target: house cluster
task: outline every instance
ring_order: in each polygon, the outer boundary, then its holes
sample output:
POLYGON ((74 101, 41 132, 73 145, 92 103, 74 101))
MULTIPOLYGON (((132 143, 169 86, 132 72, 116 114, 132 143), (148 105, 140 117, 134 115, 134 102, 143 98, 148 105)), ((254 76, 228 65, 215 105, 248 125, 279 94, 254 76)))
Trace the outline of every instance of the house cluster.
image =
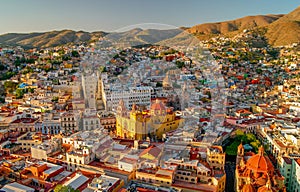
POLYGON ((259 148, 256 155, 252 150, 255 146, 240 145, 237 149, 238 156, 236 161, 235 178, 235 191, 300 191, 298 180, 300 160, 299 148, 300 136, 300 119, 299 52, 296 45, 276 48, 266 45, 261 31, 246 30, 233 38, 216 37, 202 43, 204 47, 203 54, 214 56, 216 63, 210 60, 201 66, 198 61, 199 57, 179 51, 163 46, 138 46, 121 50, 110 47, 98 50, 86 45, 74 45, 43 49, 4 48, 0 50, 0 62, 6 64, 0 72, 1 85, 0 126, 0 175, 2 191, 49 191, 62 186, 85 191, 196 191, 221 192, 225 190, 226 175, 225 170, 225 152, 222 146, 226 146, 236 135, 237 130, 253 134, 263 146, 259 148))

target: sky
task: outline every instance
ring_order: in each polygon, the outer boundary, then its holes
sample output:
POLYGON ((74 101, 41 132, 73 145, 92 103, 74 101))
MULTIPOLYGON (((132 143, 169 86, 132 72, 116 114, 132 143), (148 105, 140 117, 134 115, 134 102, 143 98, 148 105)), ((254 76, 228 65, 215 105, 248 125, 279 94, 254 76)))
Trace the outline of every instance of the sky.
POLYGON ((204 0, 52 0, 48 1, 36 0, 11 0, 7 1, 1 1, 0 8, 0 34, 15 32, 19 33, 34 32, 42 32, 46 31, 67 29, 89 31, 105 31, 109 32, 118 30, 127 26, 142 23, 160 23, 178 27, 184 26, 189 27, 197 24, 230 20, 250 15, 267 14, 284 14, 290 12, 299 6, 299 0, 204 0))

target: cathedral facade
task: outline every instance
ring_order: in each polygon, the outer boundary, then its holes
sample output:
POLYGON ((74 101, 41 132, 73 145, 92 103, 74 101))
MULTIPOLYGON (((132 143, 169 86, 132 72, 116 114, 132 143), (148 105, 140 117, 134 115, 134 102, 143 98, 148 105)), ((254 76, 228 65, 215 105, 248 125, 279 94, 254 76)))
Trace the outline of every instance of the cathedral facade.
POLYGON ((137 106, 133 104, 131 111, 126 108, 123 100, 121 100, 117 109, 116 120, 116 133, 117 137, 122 138, 135 139, 140 140, 144 140, 148 137, 150 138, 161 139, 164 133, 177 129, 180 124, 183 120, 175 114, 172 108, 167 108, 161 101, 157 99, 154 103, 152 103, 149 110, 139 110, 137 106))

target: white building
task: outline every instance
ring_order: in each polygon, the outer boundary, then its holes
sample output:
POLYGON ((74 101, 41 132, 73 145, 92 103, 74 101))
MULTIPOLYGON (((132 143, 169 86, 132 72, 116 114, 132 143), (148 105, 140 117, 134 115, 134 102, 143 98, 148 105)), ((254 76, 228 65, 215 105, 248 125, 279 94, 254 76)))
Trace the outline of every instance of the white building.
POLYGON ((124 184, 123 180, 122 180, 118 178, 105 175, 102 175, 98 178, 94 178, 91 183, 89 183, 87 187, 83 192, 87 192, 108 191, 113 191, 111 192, 118 191, 124 184))
POLYGON ((117 106, 118 106, 121 99, 123 100, 126 107, 130 109, 131 109, 133 104, 142 105, 149 107, 151 103, 151 97, 154 93, 154 89, 153 88, 148 86, 140 87, 135 87, 123 88, 119 86, 117 86, 112 88, 107 91, 103 92, 103 100, 105 107, 106 110, 116 110, 117 106))
POLYGON ((60 115, 61 128, 63 132, 71 132, 80 130, 81 115, 80 111, 75 111, 75 110, 73 111, 69 111, 65 112, 60 115))
POLYGON ((77 189, 81 186, 88 182, 89 178, 81 174, 76 173, 74 177, 69 180, 65 183, 62 185, 67 186, 68 186, 76 190, 77 189))
POLYGON ((61 148, 61 140, 62 139, 53 137, 51 140, 47 140, 39 145, 33 146, 31 148, 31 157, 37 159, 43 160, 47 160, 47 157, 55 152, 60 150, 61 148))
POLYGON ((289 186, 289 190, 287 191, 300 191, 300 181, 299 183, 300 179, 300 159, 294 159, 292 160, 292 164, 291 171, 292 171, 290 175, 289 186))
POLYGON ((100 120, 97 115, 97 111, 94 109, 85 109, 82 119, 83 123, 83 130, 92 130, 100 128, 100 120))
POLYGON ((11 192, 17 192, 15 191, 22 192, 34 192, 35 190, 35 189, 28 187, 24 185, 20 184, 16 182, 12 182, 14 183, 6 184, 2 189, 1 187, 0 191, 11 192))
POLYGON ((93 161, 94 161, 95 157, 95 152, 101 144, 111 137, 107 136, 107 133, 102 132, 106 130, 97 129, 90 131, 88 131, 78 132, 74 134, 73 134, 69 137, 62 138, 62 143, 72 145, 72 149, 71 151, 66 153, 66 159, 68 163, 68 167, 67 165, 68 170, 74 171, 79 167, 81 167, 81 165, 88 164, 93 161))
POLYGON ((128 171, 126 172, 131 172, 135 170, 136 169, 139 158, 137 155, 127 155, 125 156, 121 159, 118 161, 118 168, 121 170, 128 171))
POLYGON ((46 119, 48 120, 44 119, 46 120, 36 122, 35 125, 35 129, 37 132, 41 132, 43 134, 56 134, 60 133, 61 129, 61 123, 60 119, 46 119))

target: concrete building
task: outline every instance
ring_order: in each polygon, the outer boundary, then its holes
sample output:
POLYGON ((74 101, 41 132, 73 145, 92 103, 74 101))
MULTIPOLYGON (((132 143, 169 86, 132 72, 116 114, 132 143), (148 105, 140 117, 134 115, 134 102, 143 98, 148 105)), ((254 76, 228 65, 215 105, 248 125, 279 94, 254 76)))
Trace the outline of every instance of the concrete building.
POLYGON ((61 114, 60 118, 62 131, 66 133, 69 132, 73 132, 78 131, 80 130, 81 120, 81 112, 79 111, 68 111, 61 114))
POLYGON ((300 191, 300 184, 299 179, 300 181, 300 159, 298 158, 294 159, 292 161, 291 171, 290 175, 289 186, 288 191, 293 192, 300 191))
POLYGON ((112 85, 108 84, 107 77, 103 76, 101 80, 102 82, 102 98, 104 106, 107 111, 116 110, 118 105, 121 99, 125 104, 126 108, 131 108, 134 104, 146 106, 146 107, 150 106, 151 102, 151 98, 154 94, 154 90, 153 88, 149 86, 135 87, 123 87, 120 85, 112 85))
POLYGON ((35 192, 35 189, 31 188, 16 182, 12 182, 14 183, 7 184, 3 187, 0 190, 0 191, 11 192, 17 192, 15 191, 22 192, 35 192))
POLYGON ((279 157, 278 160, 278 168, 280 171, 280 172, 285 179, 284 182, 287 189, 291 188, 290 187, 290 182, 291 184, 290 178, 294 176, 291 175, 292 165, 292 159, 288 157, 279 157))
POLYGON ((124 185, 124 181, 118 178, 113 177, 105 175, 101 175, 100 177, 96 178, 95 178, 88 184, 87 188, 82 191, 85 192, 92 192, 103 191, 118 192, 120 188, 124 185))
POLYGON ((83 130, 92 130, 100 128, 100 119, 98 117, 96 112, 98 112, 94 109, 85 109, 85 110, 82 117, 83 126, 83 130))
POLYGON ((51 135, 57 134, 61 132, 61 122, 60 118, 53 117, 55 116, 51 113, 46 116, 43 116, 41 120, 37 121, 35 124, 35 131, 44 134, 53 134, 51 135))
POLYGON ((43 142, 42 139, 41 135, 39 134, 37 134, 33 132, 28 132, 22 135, 17 138, 17 142, 20 146, 22 149, 27 151, 31 149, 31 147, 39 145, 43 142))
POLYGON ((126 172, 131 172, 135 170, 136 169, 139 158, 139 156, 135 155, 127 155, 123 157, 123 158, 118 161, 118 168, 121 170, 128 171, 126 172))
POLYGON ((68 186, 76 190, 83 186, 87 184, 89 180, 89 178, 81 174, 76 173, 74 177, 73 177, 62 185, 67 186, 68 186))
POLYGON ((17 119, 13 121, 9 124, 9 128, 11 131, 26 132, 31 131, 35 131, 35 124, 38 120, 39 119, 29 118, 20 118, 18 119, 17 119))
POLYGON ((87 131, 81 131, 71 135, 72 136, 62 138, 63 147, 64 146, 69 146, 69 150, 66 152, 66 156, 67 168, 68 170, 75 171, 75 170, 83 165, 86 165, 90 163, 95 160, 95 153, 96 149, 98 149, 100 145, 110 138, 107 134, 108 133, 104 133, 102 129, 93 129, 95 130, 87 131))
POLYGON ((116 129, 116 118, 114 114, 109 112, 103 111, 104 112, 99 112, 97 115, 100 120, 100 123, 102 127, 110 132, 111 131, 115 131, 116 129))
POLYGON ((45 160, 46 161, 48 156, 52 155, 53 153, 58 151, 61 150, 62 142, 61 138, 58 138, 54 137, 49 140, 45 141, 39 145, 33 146, 31 148, 31 157, 37 159, 41 160, 45 160))
POLYGON ((96 96, 98 88, 98 76, 94 73, 90 74, 84 74, 82 77, 82 85, 84 98, 86 107, 89 108, 96 109, 96 96))

